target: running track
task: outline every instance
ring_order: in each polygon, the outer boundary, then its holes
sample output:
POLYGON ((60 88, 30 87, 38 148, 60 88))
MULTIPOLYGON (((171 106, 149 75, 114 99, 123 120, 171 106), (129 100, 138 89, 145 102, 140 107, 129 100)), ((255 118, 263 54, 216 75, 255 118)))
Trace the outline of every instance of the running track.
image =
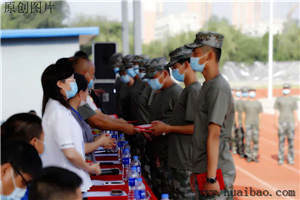
MULTIPOLYGON (((278 146, 278 139, 277 130, 274 125, 273 115, 269 114, 263 114, 260 124, 259 147, 259 163, 251 162, 250 163, 236 155, 233 156, 235 162, 237 175, 234 186, 235 193, 239 190, 243 191, 243 196, 237 196, 238 194, 234 197, 235 200, 264 199, 289 199, 300 200, 300 132, 299 126, 295 133, 294 147, 295 151, 295 165, 288 165, 286 159, 283 165, 279 166, 277 162, 278 146), (264 192, 269 196, 250 196, 250 186, 254 190, 268 190, 264 192), (282 192, 281 196, 277 196, 275 192, 282 192), (248 196, 246 196, 246 191, 248 192, 248 196), (296 196, 289 196, 294 194, 296 196)), ((257 91, 258 97, 263 97, 266 91, 257 91)), ((285 143, 285 158, 287 154, 287 140, 285 143)), ((299 91, 292 91, 298 93, 299 91)))

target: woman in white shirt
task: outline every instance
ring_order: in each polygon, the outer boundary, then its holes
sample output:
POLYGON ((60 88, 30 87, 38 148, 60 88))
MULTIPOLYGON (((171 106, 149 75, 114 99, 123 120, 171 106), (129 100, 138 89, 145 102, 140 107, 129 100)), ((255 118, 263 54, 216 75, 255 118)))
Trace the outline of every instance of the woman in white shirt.
POLYGON ((56 166, 65 168, 71 170, 82 178, 83 182, 81 186, 81 191, 86 192, 92 185, 90 177, 88 173, 93 174, 100 174, 101 172, 99 164, 93 164, 91 165, 85 162, 84 142, 83 139, 80 126, 71 114, 70 106, 67 100, 73 97, 77 92, 77 85, 74 78, 74 71, 72 67, 72 62, 67 58, 63 58, 46 68, 42 75, 43 101, 42 114, 43 112, 42 124, 45 135, 45 150, 42 156, 43 166, 56 166))

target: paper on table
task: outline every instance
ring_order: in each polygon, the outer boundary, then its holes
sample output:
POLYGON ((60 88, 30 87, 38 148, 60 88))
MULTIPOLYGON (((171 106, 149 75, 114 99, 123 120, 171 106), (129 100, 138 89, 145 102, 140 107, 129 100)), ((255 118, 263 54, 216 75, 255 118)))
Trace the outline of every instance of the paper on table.
MULTIPOLYGON (((112 196, 110 191, 95 191, 91 192, 87 192, 83 194, 83 198, 90 197, 99 197, 112 196)), ((127 193, 123 191, 122 190, 122 195, 119 196, 127 196, 127 193)))
POLYGON ((112 160, 107 160, 103 161, 101 161, 97 162, 101 164, 102 163, 108 163, 117 164, 121 164, 121 162, 120 161, 112 160))
POLYGON ((111 156, 109 157, 114 156, 118 156, 118 153, 109 153, 111 154, 106 153, 104 154, 96 152, 95 151, 94 155, 101 157, 111 156))
POLYGON ((152 124, 142 124, 144 125, 140 125, 136 126, 136 128, 147 129, 147 128, 151 128, 152 126, 152 124))

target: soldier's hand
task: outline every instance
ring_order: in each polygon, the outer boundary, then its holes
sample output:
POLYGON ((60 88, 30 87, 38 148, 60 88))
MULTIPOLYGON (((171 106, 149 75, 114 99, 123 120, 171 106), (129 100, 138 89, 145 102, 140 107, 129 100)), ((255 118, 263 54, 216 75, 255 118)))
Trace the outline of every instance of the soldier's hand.
POLYGON ((136 132, 136 128, 131 124, 124 124, 123 128, 123 132, 124 132, 129 135, 134 135, 136 132))
POLYGON ((152 135, 157 136, 161 135, 163 133, 168 133, 169 131, 169 125, 164 123, 165 122, 158 121, 154 121, 150 124, 152 124, 152 129, 151 127, 152 135))
POLYGON ((106 134, 103 134, 99 136, 96 137, 95 140, 99 145, 100 146, 105 147, 103 148, 109 149, 115 146, 115 140, 113 137, 112 139, 110 135, 105 133, 106 134))
POLYGON ((217 180, 216 183, 209 183, 207 182, 205 183, 203 189, 204 187, 203 191, 200 192, 204 195, 213 196, 211 195, 216 195, 220 193, 220 188, 219 183, 217 180))

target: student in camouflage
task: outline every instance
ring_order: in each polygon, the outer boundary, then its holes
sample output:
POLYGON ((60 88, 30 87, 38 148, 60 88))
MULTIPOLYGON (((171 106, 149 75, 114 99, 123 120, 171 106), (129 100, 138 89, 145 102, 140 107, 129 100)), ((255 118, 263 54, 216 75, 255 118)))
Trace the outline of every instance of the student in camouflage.
POLYGON ((263 111, 262 104, 257 100, 256 99, 256 90, 254 89, 250 89, 249 92, 249 100, 244 102, 243 107, 243 125, 245 132, 246 130, 245 143, 245 153, 247 157, 247 161, 249 162, 253 161, 258 162, 259 139, 259 130, 260 128, 259 123, 261 119, 261 114, 263 111))
POLYGON ((196 199, 232 199, 232 197, 227 197, 224 191, 232 189, 235 178, 235 167, 230 150, 230 144, 231 134, 234 118, 234 106, 232 94, 230 86, 223 76, 219 73, 219 62, 221 55, 221 50, 224 36, 220 34, 211 32, 199 32, 196 36, 195 42, 186 46, 193 49, 192 56, 190 62, 192 69, 203 74, 205 80, 199 93, 197 103, 195 106, 196 111, 194 132, 192 142, 193 151, 192 160, 192 182, 196 184, 195 177, 199 174, 207 173, 207 178, 204 184, 204 190, 200 192, 198 187, 196 187, 196 199), (217 169, 221 169, 223 176, 226 190, 220 191, 219 180, 216 179, 217 169))
POLYGON ((244 141, 243 143, 244 136, 243 136, 244 134, 242 126, 242 110, 243 106, 242 93, 240 89, 237 89, 235 93, 235 130, 235 134, 236 150, 238 154, 242 157, 244 157, 244 141))
POLYGON ((159 121, 152 122, 153 128, 153 135, 158 136, 164 133, 168 135, 168 165, 171 177, 170 180, 170 193, 173 199, 187 200, 191 200, 195 199, 195 194, 191 188, 190 182, 192 158, 192 135, 194 131, 194 117, 195 113, 194 108, 196 104, 197 95, 201 89, 201 85, 197 80, 196 72, 192 70, 189 61, 192 51, 191 49, 185 47, 181 47, 176 49, 169 54, 171 60, 168 65, 172 68, 172 74, 175 79, 180 82, 184 82, 185 86, 174 108, 170 124, 159 121))
POLYGON ((297 121, 298 123, 297 114, 297 100, 289 95, 290 93, 290 85, 288 84, 284 84, 283 87, 283 96, 277 98, 274 105, 275 113, 275 118, 276 116, 275 122, 278 128, 279 146, 278 158, 278 162, 280 165, 283 164, 284 160, 284 146, 285 140, 287 137, 288 143, 288 163, 290 164, 294 164, 294 143, 295 127, 297 127, 297 121), (279 113, 279 119, 278 116, 278 111, 279 113))
MULTIPOLYGON (((150 108, 150 117, 151 121, 159 120, 165 123, 169 123, 176 103, 179 97, 182 90, 182 87, 175 83, 172 79, 170 75, 170 71, 167 65, 166 66, 167 62, 165 58, 156 58, 151 62, 151 66, 147 68, 146 74, 145 78, 149 79, 148 83, 155 92, 152 98, 150 108)), ((147 149, 147 155, 150 161, 151 181, 152 189, 155 195, 159 196, 163 193, 167 193, 171 195, 170 192, 170 186, 169 182, 170 176, 168 170, 168 135, 163 134, 159 136, 152 136, 152 141, 148 142, 147 149)))

